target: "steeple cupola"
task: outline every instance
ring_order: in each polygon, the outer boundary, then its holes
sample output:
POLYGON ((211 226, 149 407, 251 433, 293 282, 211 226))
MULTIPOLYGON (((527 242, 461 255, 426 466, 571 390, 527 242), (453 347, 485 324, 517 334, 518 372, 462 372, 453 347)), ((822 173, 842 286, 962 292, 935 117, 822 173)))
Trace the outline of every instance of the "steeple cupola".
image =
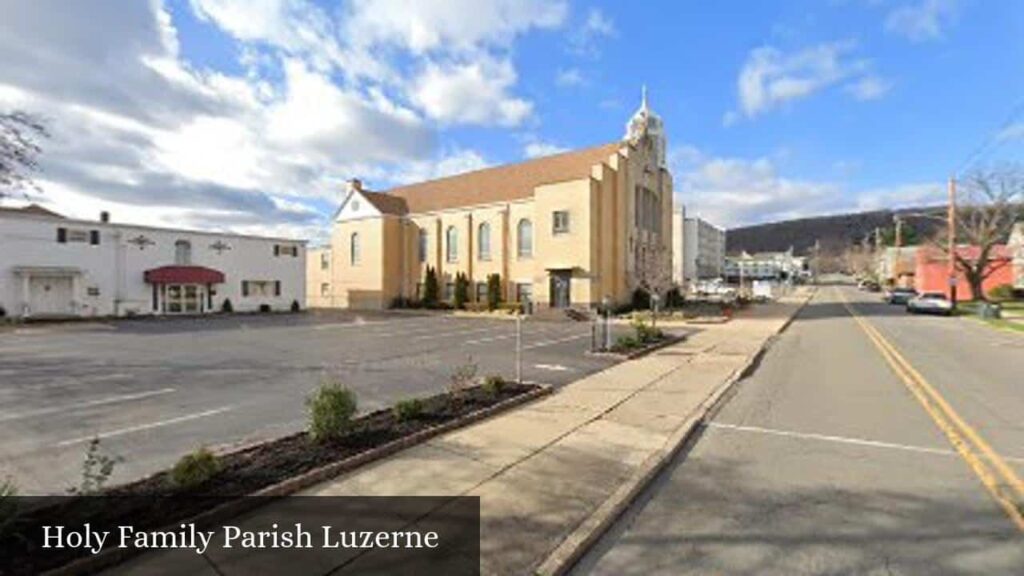
POLYGON ((663 122, 660 116, 650 109, 648 102, 647 89, 644 85, 642 91, 641 105, 626 125, 625 140, 635 145, 646 137, 651 139, 658 167, 665 167, 666 151, 667 145, 663 122))

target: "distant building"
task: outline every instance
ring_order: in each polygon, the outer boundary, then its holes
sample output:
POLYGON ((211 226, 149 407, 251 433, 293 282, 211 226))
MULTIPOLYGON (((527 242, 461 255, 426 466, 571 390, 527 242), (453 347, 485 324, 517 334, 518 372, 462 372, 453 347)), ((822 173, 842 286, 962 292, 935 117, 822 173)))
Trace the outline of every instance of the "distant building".
POLYGON ((222 310, 229 299, 234 311, 289 310, 294 302, 305 306, 305 242, 297 240, 181 230, 111 223, 106 212, 96 221, 70 219, 37 206, 22 208, 0 208, 0 304, 6 315, 15 317, 118 316, 150 314, 200 314, 222 310))
POLYGON ((687 284, 691 284, 701 280, 718 278, 722 276, 725 260, 726 230, 697 217, 684 218, 683 251, 684 255, 683 264, 684 277, 687 284))
POLYGON ((915 286, 915 276, 917 268, 917 246, 905 246, 903 247, 888 247, 879 252, 876 258, 876 274, 879 281, 882 285, 904 287, 908 288, 915 286))
MULTIPOLYGON (((923 246, 916 252, 916 267, 913 287, 919 292, 939 292, 949 294, 949 258, 943 250, 929 246, 923 246)), ((989 274, 982 283, 982 287, 986 294, 996 286, 1013 283, 1013 263, 1010 249, 1004 245, 996 245, 991 252, 988 268, 989 274)), ((957 269, 957 301, 974 300, 978 295, 973 294, 964 274, 957 269)), ((959 246, 957 250, 958 256, 969 261, 976 260, 981 250, 976 246, 959 246)))
POLYGON ((1009 240, 1008 245, 1013 261, 1013 266, 1014 286, 1018 289, 1024 289, 1024 222, 1017 222, 1014 227, 1009 240))
POLYGON ((794 255, 793 247, 783 252, 760 252, 751 254, 744 251, 739 255, 726 257, 724 269, 724 277, 728 282, 736 283, 740 281, 765 280, 794 280, 804 275, 806 268, 806 258, 794 255))
POLYGON ((685 228, 685 207, 679 204, 674 210, 672 216, 672 280, 674 285, 684 290, 687 288, 686 273, 685 228))

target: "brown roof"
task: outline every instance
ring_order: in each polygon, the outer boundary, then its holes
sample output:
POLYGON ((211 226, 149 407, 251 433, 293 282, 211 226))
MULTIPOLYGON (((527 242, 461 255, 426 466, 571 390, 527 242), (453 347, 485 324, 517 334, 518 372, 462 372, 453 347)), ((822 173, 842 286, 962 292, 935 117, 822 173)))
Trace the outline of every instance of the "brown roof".
POLYGON ((0 214, 24 214, 50 217, 64 219, 62 215, 42 207, 37 204, 33 203, 23 207, 0 207, 0 214))
POLYGON ((535 187, 545 184, 589 177, 593 166, 605 161, 625 144, 614 142, 593 147, 470 172, 434 180, 398 187, 376 195, 403 198, 407 212, 418 213, 451 208, 516 200, 531 197, 535 187))
POLYGON ((369 202, 381 212, 385 214, 403 215, 408 212, 405 200, 400 197, 378 192, 373 192, 365 190, 359 191, 364 195, 369 202))

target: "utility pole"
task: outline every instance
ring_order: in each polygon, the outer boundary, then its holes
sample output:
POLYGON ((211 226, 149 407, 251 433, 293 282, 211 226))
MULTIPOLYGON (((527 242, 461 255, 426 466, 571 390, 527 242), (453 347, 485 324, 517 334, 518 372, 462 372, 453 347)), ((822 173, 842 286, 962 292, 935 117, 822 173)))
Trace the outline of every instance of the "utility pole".
POLYGON ((949 289, 950 298, 954 310, 956 309, 957 297, 956 249, 956 181, 955 176, 949 179, 948 190, 949 194, 948 217, 948 244, 947 248, 949 256, 948 272, 949 276, 949 289))

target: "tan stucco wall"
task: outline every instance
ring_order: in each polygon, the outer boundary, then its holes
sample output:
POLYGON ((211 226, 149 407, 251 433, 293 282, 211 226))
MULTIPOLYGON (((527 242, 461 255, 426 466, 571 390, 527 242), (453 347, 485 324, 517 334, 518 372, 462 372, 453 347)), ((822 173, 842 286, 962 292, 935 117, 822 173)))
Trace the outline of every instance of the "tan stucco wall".
POLYGON ((306 269, 307 307, 316 308, 327 308, 335 306, 333 296, 333 268, 332 256, 330 248, 313 248, 307 250, 306 269), (322 268, 322 257, 327 257, 327 269, 322 268), (322 289, 323 285, 327 285, 327 292, 325 295, 322 289))

